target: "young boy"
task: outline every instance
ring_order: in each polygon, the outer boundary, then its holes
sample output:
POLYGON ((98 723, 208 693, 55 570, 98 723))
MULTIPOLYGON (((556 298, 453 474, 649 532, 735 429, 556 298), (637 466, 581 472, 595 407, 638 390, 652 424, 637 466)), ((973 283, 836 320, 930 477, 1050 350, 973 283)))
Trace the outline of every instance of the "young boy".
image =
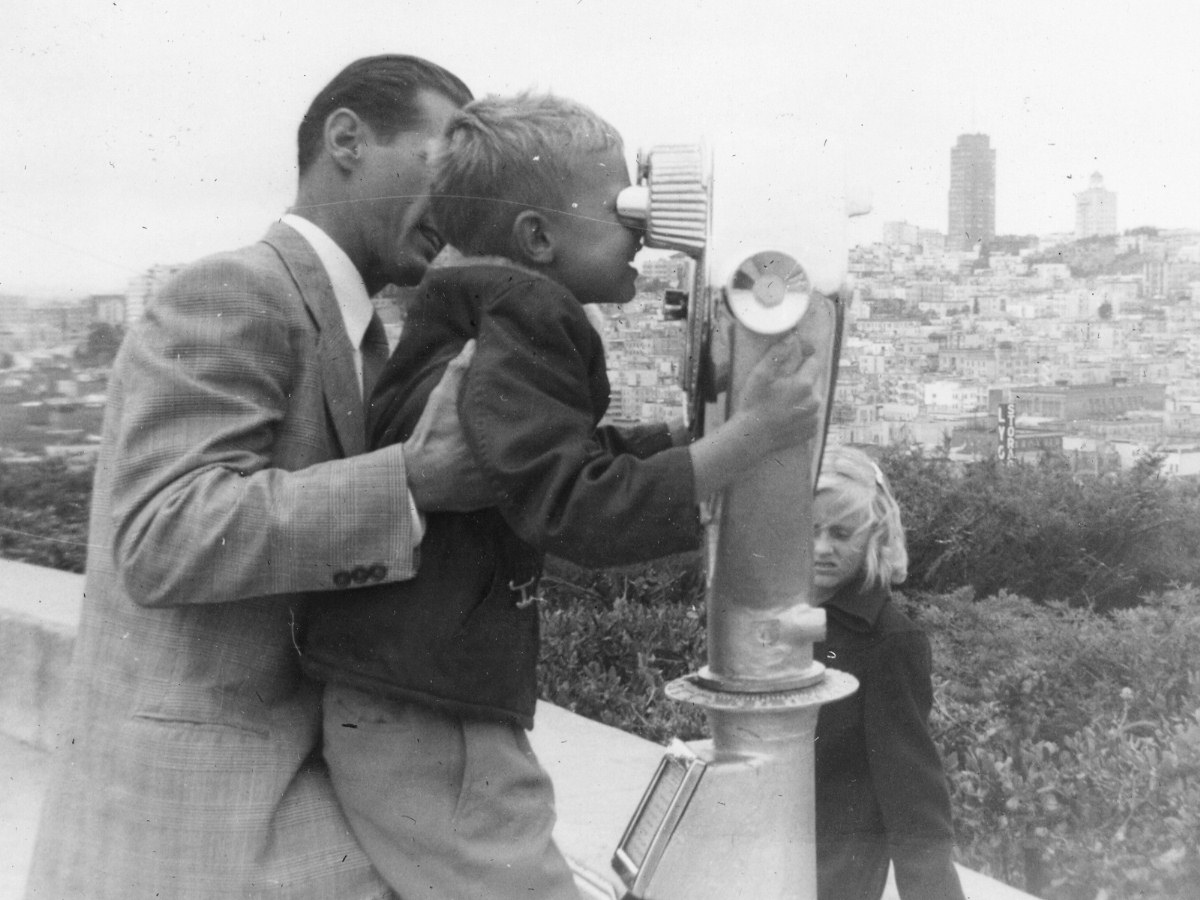
POLYGON ((539 613, 533 600, 545 552, 591 567, 630 563, 694 548, 699 544, 696 498, 709 495, 817 425, 799 341, 782 341, 748 380, 740 408, 716 432, 689 446, 675 446, 662 424, 625 432, 597 427, 610 399, 603 346, 584 311, 584 303, 625 303, 634 297, 636 272, 631 265, 642 235, 618 221, 614 201, 629 181, 621 140, 611 125, 575 103, 551 96, 523 96, 471 103, 448 124, 431 195, 431 213, 443 235, 465 258, 429 273, 372 400, 371 437, 375 448, 405 439, 445 366, 470 339, 478 343, 459 398, 463 427, 477 464, 494 491, 494 506, 471 514, 428 514, 416 579, 360 588, 314 608, 304 635, 305 670, 325 682, 325 751, 333 783, 356 836, 382 875, 405 898, 554 898, 577 897, 568 868, 552 839, 554 794, 525 737, 535 711, 539 613))

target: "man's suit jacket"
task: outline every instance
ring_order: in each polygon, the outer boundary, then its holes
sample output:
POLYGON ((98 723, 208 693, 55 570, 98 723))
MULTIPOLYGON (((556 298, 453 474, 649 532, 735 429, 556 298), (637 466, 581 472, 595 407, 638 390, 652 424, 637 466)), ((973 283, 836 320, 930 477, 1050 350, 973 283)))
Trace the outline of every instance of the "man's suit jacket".
POLYGON ((115 363, 94 491, 83 615, 75 652, 69 714, 61 730, 27 895, 31 898, 364 898, 388 896, 346 828, 320 758, 319 690, 300 673, 291 630, 307 592, 412 577, 414 557, 402 454, 397 446, 365 455, 363 410, 349 342, 327 275, 309 245, 291 228, 277 223, 257 245, 202 260, 177 275, 129 334, 115 363))

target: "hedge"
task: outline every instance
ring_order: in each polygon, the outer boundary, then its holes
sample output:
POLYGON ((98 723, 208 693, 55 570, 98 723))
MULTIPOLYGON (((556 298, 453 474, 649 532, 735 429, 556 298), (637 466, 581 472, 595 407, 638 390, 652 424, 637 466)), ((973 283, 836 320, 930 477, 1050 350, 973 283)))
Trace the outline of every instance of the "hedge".
MULTIPOLYGON (((909 537, 910 587, 929 592, 946 592, 970 585, 980 597, 1006 590, 1040 601, 1058 601, 1105 610, 1136 606, 1144 594, 1163 590, 1175 583, 1200 583, 1200 484, 1158 478, 1160 459, 1150 456, 1132 471, 1096 478, 1075 476, 1063 458, 1047 456, 1035 464, 1000 465, 993 461, 962 464, 937 456, 889 448, 880 458, 902 506, 909 537)), ((84 537, 91 473, 73 471, 57 460, 20 465, 0 463, 0 554, 40 564, 81 572, 86 554, 84 537)))
POLYGON ((910 556, 909 585, 924 591, 945 592, 970 585, 980 597, 1006 590, 1040 601, 1058 601, 1105 610, 1136 606, 1145 593, 1164 590, 1174 583, 1200 582, 1200 484, 1158 476, 1163 459, 1151 454, 1130 470, 1099 477, 1081 476, 1072 472, 1065 457, 1048 455, 1034 463, 1003 465, 994 460, 964 463, 916 452, 888 449, 881 458, 904 514, 910 556))
POLYGON ((87 521, 90 502, 92 470, 71 468, 64 461, 52 458, 32 463, 0 463, 0 557, 73 572, 84 572, 87 548, 87 521))

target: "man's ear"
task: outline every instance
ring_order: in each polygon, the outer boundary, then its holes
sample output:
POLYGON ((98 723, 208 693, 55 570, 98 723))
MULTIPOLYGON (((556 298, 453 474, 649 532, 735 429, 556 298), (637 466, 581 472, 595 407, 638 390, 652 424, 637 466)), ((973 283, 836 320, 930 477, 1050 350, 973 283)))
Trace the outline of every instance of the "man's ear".
POLYGON ((541 266, 552 264, 556 256, 551 223, 542 211, 527 209, 519 213, 513 221, 511 237, 514 250, 519 262, 541 266))
POLYGON ((326 119, 324 133, 325 149, 337 166, 347 172, 357 168, 363 147, 368 137, 368 129, 357 113, 347 108, 337 108, 326 119))

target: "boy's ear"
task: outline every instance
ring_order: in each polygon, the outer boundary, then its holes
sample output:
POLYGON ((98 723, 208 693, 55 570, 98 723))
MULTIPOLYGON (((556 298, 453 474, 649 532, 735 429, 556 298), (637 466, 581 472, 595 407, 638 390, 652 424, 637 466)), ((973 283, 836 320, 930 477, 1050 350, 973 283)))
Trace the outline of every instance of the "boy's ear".
POLYGON ((549 265, 554 261, 555 251, 550 222, 543 212, 526 209, 517 215, 512 226, 512 240, 516 254, 521 262, 537 265, 549 265))

